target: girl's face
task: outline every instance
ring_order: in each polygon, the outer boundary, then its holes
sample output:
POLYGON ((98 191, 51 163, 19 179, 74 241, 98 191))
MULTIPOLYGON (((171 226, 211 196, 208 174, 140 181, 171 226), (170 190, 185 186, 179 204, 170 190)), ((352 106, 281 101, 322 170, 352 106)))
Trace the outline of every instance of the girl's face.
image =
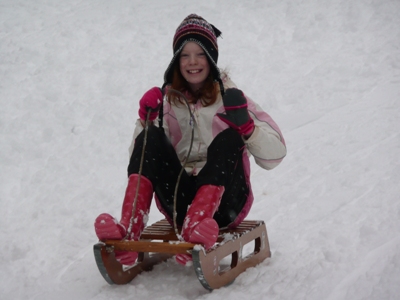
POLYGON ((193 42, 188 42, 184 47, 180 55, 180 71, 182 75, 186 80, 189 84, 192 91, 196 91, 202 87, 204 83, 210 72, 210 67, 208 62, 207 57, 204 51, 197 43, 193 42))

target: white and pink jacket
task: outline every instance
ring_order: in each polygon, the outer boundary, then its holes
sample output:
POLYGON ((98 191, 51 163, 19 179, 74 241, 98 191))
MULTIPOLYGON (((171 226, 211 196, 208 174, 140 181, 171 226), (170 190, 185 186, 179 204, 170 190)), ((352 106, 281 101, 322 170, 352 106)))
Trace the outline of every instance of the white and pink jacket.
MULTIPOLYGON (((286 148, 284 139, 279 128, 272 118, 265 112, 261 108, 261 107, 246 96, 248 103, 248 110, 255 123, 255 129, 252 135, 248 140, 244 140, 247 151, 245 151, 248 157, 253 156, 257 164, 261 167, 268 170, 272 169, 278 165, 286 155, 286 148)), ((216 114, 225 112, 221 95, 213 105, 204 108, 199 100, 196 104, 189 104, 194 118, 194 139, 192 149, 186 166, 186 170, 189 174, 197 175, 206 162, 207 149, 217 134, 226 129, 228 125, 219 119, 216 114)), ((183 163, 188 153, 192 135, 191 118, 188 110, 187 105, 172 106, 166 101, 164 101, 164 121, 163 125, 167 136, 173 145, 180 160, 183 163)), ((129 152, 131 156, 135 139, 143 129, 139 119, 138 118, 129 152)), ((225 75, 223 79, 225 89, 237 86, 225 75)), ((154 125, 159 125, 156 121, 154 125)))

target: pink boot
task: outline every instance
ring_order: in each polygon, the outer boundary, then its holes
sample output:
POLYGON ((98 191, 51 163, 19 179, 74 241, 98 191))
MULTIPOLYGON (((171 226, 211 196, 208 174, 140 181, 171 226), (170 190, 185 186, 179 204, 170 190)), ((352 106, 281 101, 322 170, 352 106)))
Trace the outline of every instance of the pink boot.
MULTIPOLYGON (((120 240, 126 237, 129 240, 138 240, 147 222, 147 219, 153 195, 153 189, 152 184, 145 176, 140 176, 140 182, 134 218, 133 218, 131 224, 131 219, 134 202, 139 179, 139 174, 132 174, 129 178, 122 209, 121 219, 119 223, 115 218, 108 214, 100 214, 96 219, 94 224, 97 237, 101 240, 108 239, 113 239, 120 240), (130 229, 130 236, 126 235, 130 229)), ((116 258, 121 264, 128 265, 134 264, 137 260, 138 254, 134 252, 116 251, 115 254, 116 258)))
MULTIPOLYGON (((185 241, 204 245, 205 249, 209 249, 214 245, 218 238, 219 228, 217 223, 213 218, 213 216, 219 207, 220 201, 225 190, 223 186, 205 185, 199 188, 193 201, 189 208, 185 218, 182 230, 182 236, 185 241)), ((181 264, 186 265, 191 261, 191 256, 184 254, 176 256, 176 261, 181 264)))

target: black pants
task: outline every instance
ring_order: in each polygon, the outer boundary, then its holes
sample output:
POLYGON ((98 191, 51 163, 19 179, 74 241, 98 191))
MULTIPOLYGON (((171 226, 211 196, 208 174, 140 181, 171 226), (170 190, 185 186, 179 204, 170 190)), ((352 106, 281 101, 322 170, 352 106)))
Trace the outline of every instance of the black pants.
MULTIPOLYGON (((234 221, 246 203, 249 192, 249 187, 245 178, 242 157, 245 145, 240 136, 237 132, 229 128, 217 135, 207 150, 207 162, 197 176, 190 176, 183 170, 178 187, 176 208, 177 212, 177 224, 182 226, 188 207, 192 202, 199 187, 208 184, 226 187, 219 208, 214 217, 220 227, 226 227, 234 221)), ((150 180, 163 211, 161 212, 173 218, 175 188, 182 166, 172 145, 162 129, 155 126, 149 126, 145 151, 141 174, 150 180)), ((128 168, 128 176, 139 172, 145 133, 144 129, 136 139, 133 151, 128 168)))

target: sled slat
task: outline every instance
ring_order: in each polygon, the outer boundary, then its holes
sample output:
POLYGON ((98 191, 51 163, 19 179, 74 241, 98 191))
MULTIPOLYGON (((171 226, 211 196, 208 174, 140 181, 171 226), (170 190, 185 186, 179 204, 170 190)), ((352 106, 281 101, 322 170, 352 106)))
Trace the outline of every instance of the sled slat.
POLYGON ((172 227, 166 219, 159 221, 145 228, 142 234, 141 235, 141 239, 144 240, 152 240, 173 241, 178 241, 178 239, 173 228, 172 227))

